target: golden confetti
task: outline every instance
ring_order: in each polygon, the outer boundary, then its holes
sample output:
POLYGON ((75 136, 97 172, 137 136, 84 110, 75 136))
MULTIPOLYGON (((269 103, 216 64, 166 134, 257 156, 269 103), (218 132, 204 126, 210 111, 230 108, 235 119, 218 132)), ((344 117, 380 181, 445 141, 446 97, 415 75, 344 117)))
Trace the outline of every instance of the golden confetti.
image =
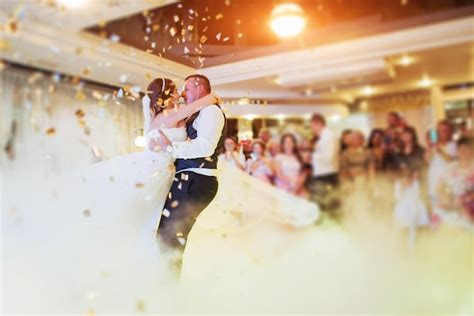
POLYGON ((229 37, 225 37, 223 40, 223 42, 225 42, 229 40, 229 37))
POLYGON ((46 134, 50 136, 54 135, 56 131, 55 128, 51 127, 52 128, 48 128, 46 131, 46 134))
POLYGON ((207 38, 204 34, 200 39, 200 43, 204 44, 206 42, 207 38))
POLYGON ((224 17, 222 13, 220 13, 216 15, 215 18, 217 20, 219 20, 223 18, 224 17))
POLYGON ((81 101, 81 102, 86 100, 87 98, 85 93, 81 90, 79 90, 78 92, 77 90, 76 96, 75 96, 77 100, 81 101))
POLYGON ((237 36, 239 38, 243 38, 243 33, 238 33, 237 36))
POLYGON ((6 51, 10 49, 11 47, 10 42, 8 40, 4 39, 0 39, 0 51, 6 51))
POLYGON ((176 23, 180 21, 180 19, 178 15, 174 15, 173 18, 174 22, 176 23))
POLYGON ((193 25, 188 25, 187 27, 188 31, 192 31, 194 27, 193 25))
POLYGON ((172 192, 169 192, 168 197, 168 199, 172 199, 172 192))
POLYGON ((180 203, 176 200, 175 200, 171 203, 171 206, 172 208, 176 208, 179 204, 180 203))
POLYGON ((184 49, 184 53, 185 55, 189 54, 189 50, 185 45, 184 49))
POLYGON ((170 32, 170 33, 173 38, 176 34, 176 29, 173 27, 172 27, 169 32, 170 32))
POLYGON ((88 209, 87 209, 83 211, 83 215, 86 217, 90 217, 91 215, 91 211, 88 209))
POLYGON ((90 74, 91 72, 91 68, 88 66, 82 69, 82 74, 86 76, 90 74))
POLYGON ((163 209, 162 214, 163 216, 168 218, 170 215, 170 211, 166 209, 163 209))
POLYGON ((145 76, 146 79, 151 80, 153 79, 152 75, 150 73, 146 73, 145 76))
POLYGON ((11 20, 7 25, 7 31, 11 33, 16 33, 18 30, 18 21, 16 20, 11 20))
POLYGON ((176 235, 178 237, 183 237, 184 236, 182 232, 177 232, 176 235))
POLYGON ((103 19, 98 22, 99 27, 103 28, 107 25, 107 21, 103 19))
POLYGON ((144 186, 144 184, 142 183, 136 183, 135 186, 137 188, 143 188, 144 186))
POLYGON ((85 116, 85 112, 81 109, 79 109, 75 111, 75 114, 78 119, 80 119, 84 117, 85 116))
POLYGON ((216 36, 217 40, 220 40, 222 34, 221 33, 220 31, 216 36))
POLYGON ((152 26, 152 30, 155 32, 159 30, 160 29, 160 25, 158 24, 152 26))
POLYGON ((143 312, 145 311, 145 305, 144 301, 140 300, 138 300, 136 304, 136 308, 138 311, 143 312))

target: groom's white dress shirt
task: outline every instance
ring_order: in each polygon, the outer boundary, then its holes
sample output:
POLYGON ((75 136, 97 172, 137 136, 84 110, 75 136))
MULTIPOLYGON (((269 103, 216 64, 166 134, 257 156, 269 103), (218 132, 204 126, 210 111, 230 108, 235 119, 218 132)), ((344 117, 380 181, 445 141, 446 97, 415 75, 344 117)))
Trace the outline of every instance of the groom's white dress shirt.
MULTIPOLYGON (((209 157, 214 153, 220 138, 225 123, 225 119, 221 109, 215 105, 211 105, 202 109, 192 124, 193 128, 197 131, 197 137, 183 142, 172 142, 173 151, 172 152, 174 158, 179 159, 183 159, 204 158, 209 157)), ((217 169, 197 168, 190 168, 179 171, 189 171, 208 176, 217 176, 217 169)))

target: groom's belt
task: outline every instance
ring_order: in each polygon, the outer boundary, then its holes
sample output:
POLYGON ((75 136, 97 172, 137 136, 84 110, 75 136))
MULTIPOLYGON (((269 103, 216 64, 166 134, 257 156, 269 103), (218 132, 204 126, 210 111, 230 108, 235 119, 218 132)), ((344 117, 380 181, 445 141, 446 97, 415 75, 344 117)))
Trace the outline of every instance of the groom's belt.
POLYGON ((208 158, 181 159, 177 159, 175 162, 176 172, 178 172, 187 169, 217 169, 217 156, 212 156, 208 158))

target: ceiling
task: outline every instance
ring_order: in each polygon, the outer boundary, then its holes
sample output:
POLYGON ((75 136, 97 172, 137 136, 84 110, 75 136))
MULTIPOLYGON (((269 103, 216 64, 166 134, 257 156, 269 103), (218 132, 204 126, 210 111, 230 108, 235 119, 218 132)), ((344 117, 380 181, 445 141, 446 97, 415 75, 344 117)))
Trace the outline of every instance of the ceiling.
POLYGON ((386 1, 372 0, 302 0, 296 1, 304 10, 307 22, 306 31, 296 40, 281 41, 270 29, 269 22, 272 8, 281 1, 227 0, 185 0, 117 19, 88 28, 87 30, 106 38, 113 38, 123 43, 162 57, 196 68, 208 67, 270 54, 364 36, 392 29, 402 28, 429 23, 455 16, 464 16, 474 13, 474 10, 465 10, 471 2, 466 0, 454 0, 432 1, 420 0, 400 1, 390 0, 386 1))
POLYGON ((11 62, 81 77, 88 80, 115 86, 137 86, 144 89, 153 77, 169 77, 180 84, 187 75, 198 71, 210 77, 214 88, 227 102, 233 103, 242 98, 248 98, 250 102, 298 108, 301 112, 305 106, 339 106, 354 103, 359 99, 429 88, 420 86, 420 79, 428 76, 434 85, 447 85, 473 81, 474 6, 463 0, 424 1, 420 0, 382 1, 363 0, 299 1, 309 20, 305 33, 296 40, 279 41, 268 29, 268 18, 275 1, 217 0, 213 1, 119 0, 83 0, 83 6, 78 8, 66 7, 57 0, 1 0, 0 5, 1 59, 11 62), (181 22, 186 30, 192 29, 183 44, 180 34, 181 22), (412 63, 404 66, 399 64, 400 58, 406 55, 412 59, 412 63), (146 41, 147 25, 156 28, 146 41), (203 45, 198 44, 204 33, 207 39, 203 45), (173 37, 170 31, 173 26, 176 32, 173 37))

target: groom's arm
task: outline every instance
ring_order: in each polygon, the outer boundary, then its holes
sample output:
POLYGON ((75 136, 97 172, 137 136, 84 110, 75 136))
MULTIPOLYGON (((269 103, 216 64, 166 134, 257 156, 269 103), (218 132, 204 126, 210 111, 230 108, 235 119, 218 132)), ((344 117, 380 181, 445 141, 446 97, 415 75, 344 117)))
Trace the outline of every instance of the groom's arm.
POLYGON ((182 159, 203 158, 211 156, 214 152, 216 148, 222 132, 225 122, 224 116, 220 108, 214 105, 201 109, 197 124, 197 137, 191 140, 180 142, 172 142, 173 151, 173 157, 182 159))

